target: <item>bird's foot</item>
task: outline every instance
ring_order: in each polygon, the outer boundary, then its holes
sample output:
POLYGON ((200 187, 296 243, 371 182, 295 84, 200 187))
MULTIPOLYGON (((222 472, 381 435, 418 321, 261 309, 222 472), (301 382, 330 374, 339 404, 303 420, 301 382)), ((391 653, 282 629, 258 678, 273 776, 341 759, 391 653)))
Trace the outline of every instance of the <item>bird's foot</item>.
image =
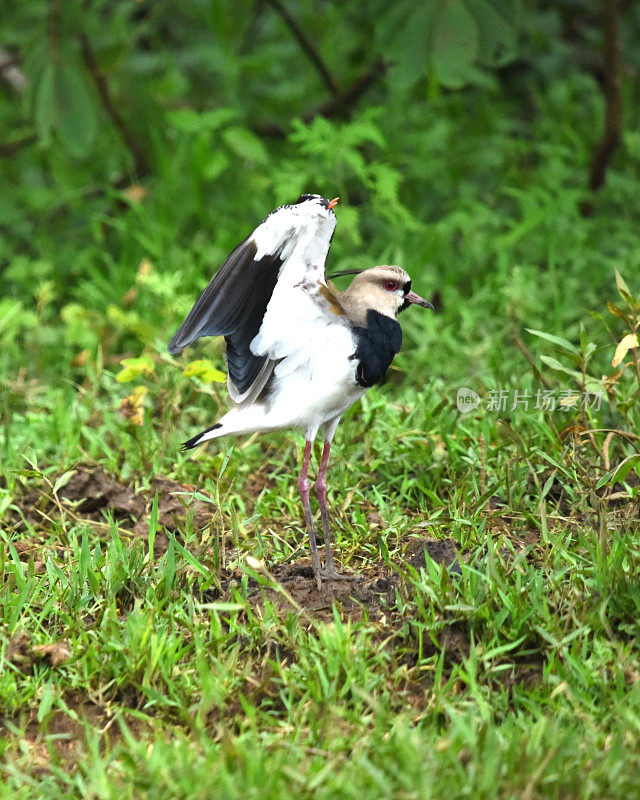
POLYGON ((361 576, 350 574, 339 573, 332 564, 332 568, 319 571, 319 577, 323 580, 341 580, 360 581, 364 579, 361 576))
POLYGON ((317 589, 321 590, 323 581, 342 581, 340 580, 355 582, 359 582, 363 580, 363 577, 358 575, 339 573, 332 564, 330 568, 314 570, 314 573, 317 589))

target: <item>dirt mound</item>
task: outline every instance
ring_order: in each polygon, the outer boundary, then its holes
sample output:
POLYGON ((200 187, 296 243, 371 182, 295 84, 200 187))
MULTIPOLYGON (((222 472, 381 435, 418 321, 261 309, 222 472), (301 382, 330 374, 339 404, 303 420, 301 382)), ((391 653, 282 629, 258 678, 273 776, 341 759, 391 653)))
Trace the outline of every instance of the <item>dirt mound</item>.
MULTIPOLYGON (((332 616, 333 604, 337 605, 342 616, 349 619, 366 619, 376 621, 389 614, 395 600, 395 591, 402 581, 407 565, 419 570, 426 567, 426 553, 435 562, 443 565, 452 573, 461 572, 457 557, 459 545, 451 539, 443 539, 410 537, 403 554, 388 564, 382 560, 373 565, 369 563, 365 566, 355 563, 349 569, 338 566, 343 578, 334 580, 323 580, 321 587, 317 588, 309 556, 291 563, 282 563, 269 568, 268 575, 279 587, 260 586, 254 579, 249 582, 249 592, 252 603, 257 606, 264 596, 277 607, 287 611, 301 611, 316 619, 329 620, 332 616)), ((221 594, 216 595, 215 599, 227 599, 231 597, 233 587, 239 585, 241 572, 223 576, 221 594)))

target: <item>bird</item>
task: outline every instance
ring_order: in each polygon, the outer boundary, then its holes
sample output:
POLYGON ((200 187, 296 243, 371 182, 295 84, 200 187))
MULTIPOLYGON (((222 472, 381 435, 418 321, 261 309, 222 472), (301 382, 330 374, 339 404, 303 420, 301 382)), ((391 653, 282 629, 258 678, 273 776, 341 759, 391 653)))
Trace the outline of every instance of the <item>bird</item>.
POLYGON ((412 290, 410 275, 397 265, 377 266, 363 270, 349 269, 326 276, 325 263, 337 221, 334 209, 340 198, 329 199, 317 194, 303 194, 294 203, 278 207, 229 254, 168 344, 168 351, 175 355, 202 337, 223 336, 226 342, 227 380, 230 408, 215 424, 182 443, 184 451, 223 436, 296 428, 304 434, 305 444, 298 484, 309 541, 313 573, 319 590, 323 581, 351 577, 338 572, 332 556, 330 525, 326 502, 328 464, 332 440, 342 414, 372 386, 383 379, 403 340, 398 314, 414 304, 428 309, 434 307, 412 290), (315 485, 324 533, 324 568, 320 561, 310 501, 308 471, 314 439, 321 430, 324 444, 315 485), (341 293, 329 278, 355 275, 347 289, 341 293))

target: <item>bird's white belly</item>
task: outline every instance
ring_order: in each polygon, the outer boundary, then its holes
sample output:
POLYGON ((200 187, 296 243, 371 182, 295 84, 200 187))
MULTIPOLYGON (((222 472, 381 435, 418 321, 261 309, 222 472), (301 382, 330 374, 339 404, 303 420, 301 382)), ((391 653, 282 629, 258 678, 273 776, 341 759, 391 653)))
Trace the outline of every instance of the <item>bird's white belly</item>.
POLYGON ((355 382, 355 362, 351 359, 355 346, 352 334, 344 325, 326 327, 324 337, 309 342, 296 353, 284 359, 276 369, 274 390, 269 400, 268 419, 276 427, 293 427, 308 431, 316 430, 326 422, 340 415, 351 405, 362 396, 365 390, 355 382))

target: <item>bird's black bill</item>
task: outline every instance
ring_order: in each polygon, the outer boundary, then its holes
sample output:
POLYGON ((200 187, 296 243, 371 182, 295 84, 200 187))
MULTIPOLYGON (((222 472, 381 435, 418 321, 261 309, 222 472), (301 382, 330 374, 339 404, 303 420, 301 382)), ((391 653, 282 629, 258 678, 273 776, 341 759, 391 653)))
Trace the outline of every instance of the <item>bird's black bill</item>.
POLYGON ((405 294, 405 303, 418 305, 422 307, 427 308, 434 310, 433 304, 427 301, 412 291, 410 291, 405 294))
POLYGON ((327 275, 327 278, 332 279, 338 277, 349 275, 356 275, 361 273, 364 271, 361 269, 352 269, 350 270, 346 270, 333 273, 331 275, 327 275))

